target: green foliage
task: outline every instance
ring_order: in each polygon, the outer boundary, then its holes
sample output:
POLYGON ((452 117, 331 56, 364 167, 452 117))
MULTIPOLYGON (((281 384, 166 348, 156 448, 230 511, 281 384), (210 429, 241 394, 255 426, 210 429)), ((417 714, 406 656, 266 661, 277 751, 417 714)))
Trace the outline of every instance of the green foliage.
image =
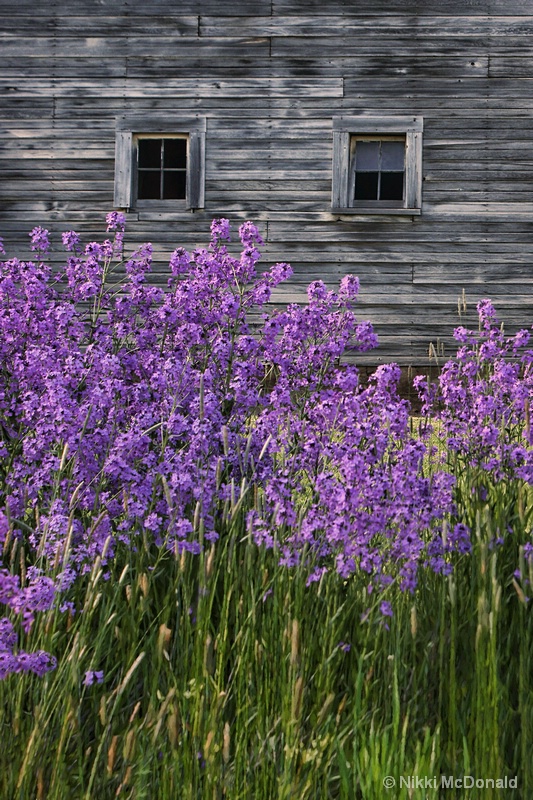
MULTIPOLYGON (((75 589, 74 603, 84 612, 66 616, 52 610, 39 616, 31 633, 31 644, 61 655, 56 670, 41 678, 27 674, 9 676, 0 685, 3 742, 0 776, 0 795, 4 798, 169 798, 382 798, 387 795, 382 782, 388 775, 396 780, 395 798, 418 796, 399 784, 401 776, 443 776, 517 777, 525 798, 533 785, 528 745, 532 733, 533 699, 530 684, 533 626, 521 581, 512 574, 520 567, 525 578, 529 569, 519 549, 524 527, 500 547, 489 547, 496 523, 501 524, 513 490, 520 507, 516 519, 530 520, 531 495, 524 487, 492 486, 491 500, 476 509, 474 554, 457 556, 453 577, 438 576, 429 570, 412 597, 392 586, 374 598, 361 574, 344 581, 334 573, 325 573, 319 582, 306 587, 307 571, 278 566, 276 555, 250 542, 242 515, 234 515, 224 536, 198 557, 186 552, 179 558, 147 546, 117 553, 108 580, 98 564, 75 589), (385 595, 395 609, 394 617, 383 617, 378 607, 385 595), (103 671, 103 681, 84 686, 86 672, 103 671)), ((428 786, 420 796, 439 798, 439 789, 428 786)))

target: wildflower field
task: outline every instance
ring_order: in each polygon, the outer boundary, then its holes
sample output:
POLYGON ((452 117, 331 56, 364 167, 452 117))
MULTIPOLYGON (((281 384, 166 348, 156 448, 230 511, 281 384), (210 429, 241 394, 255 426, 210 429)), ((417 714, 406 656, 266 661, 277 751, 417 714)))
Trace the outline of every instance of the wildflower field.
POLYGON ((363 384, 350 356, 377 346, 371 324, 355 318, 358 278, 345 275, 335 293, 318 280, 308 287, 308 303, 274 310, 269 304, 273 288, 292 274, 288 263, 259 270, 261 236, 250 221, 239 227, 239 253, 233 255, 228 220, 213 221, 209 247, 172 253, 167 290, 150 285, 151 244, 124 256, 124 215, 113 211, 107 218, 109 239, 83 244, 75 231, 63 234, 67 264, 57 273, 47 265, 48 233, 40 227, 31 232, 32 261, 6 259, 0 265, 0 795, 5 800, 132 799, 275 800, 533 796, 533 725, 531 585, 533 581, 533 434, 530 423, 533 359, 528 330, 506 335, 489 300, 479 301, 479 329, 456 328, 458 351, 434 381, 415 379, 422 410, 416 418, 398 392, 399 367, 383 365, 363 384))

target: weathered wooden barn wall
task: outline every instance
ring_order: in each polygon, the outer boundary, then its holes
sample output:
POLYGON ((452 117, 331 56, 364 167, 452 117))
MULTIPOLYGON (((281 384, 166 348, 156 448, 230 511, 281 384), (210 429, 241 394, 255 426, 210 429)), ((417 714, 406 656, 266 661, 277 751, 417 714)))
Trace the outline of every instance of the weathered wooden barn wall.
POLYGON ((426 362, 429 341, 444 340, 450 355, 450 332, 457 323, 457 300, 464 290, 471 311, 479 298, 492 297, 509 329, 532 324, 533 278, 531 243, 533 236, 533 2, 524 0, 238 0, 225 4, 214 0, 1 0, 0 125, 0 230, 12 255, 28 249, 27 231, 37 223, 53 231, 60 258, 59 232, 73 228, 90 238, 101 236, 113 200, 116 117, 132 113, 168 118, 199 115, 207 117, 205 207, 202 211, 133 212, 129 215, 128 242, 154 241, 161 261, 179 244, 191 248, 206 243, 211 218, 226 215, 236 225, 249 217, 258 223, 266 239, 265 263, 288 259, 295 269, 295 280, 278 295, 280 300, 301 300, 306 283, 320 277, 332 285, 346 272, 358 273, 362 286, 359 316, 372 319, 383 344, 370 360, 395 360, 416 365, 426 362), (422 214, 418 216, 342 216, 331 213, 332 117, 342 114, 355 116, 414 115, 424 117, 422 214))

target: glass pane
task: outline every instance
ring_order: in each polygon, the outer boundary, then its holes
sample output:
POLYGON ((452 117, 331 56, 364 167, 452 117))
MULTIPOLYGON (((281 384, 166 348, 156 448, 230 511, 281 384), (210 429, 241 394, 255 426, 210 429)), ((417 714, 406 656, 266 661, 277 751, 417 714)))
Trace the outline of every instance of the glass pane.
POLYGON ((404 142, 398 141, 382 141, 382 162, 381 167, 383 171, 404 171, 404 164, 405 146, 404 142))
POLYGON ((381 177, 380 200, 403 200, 403 194, 404 172, 382 172, 381 177))
POLYGON ((174 168, 185 169, 186 167, 187 153, 187 141, 184 139, 166 139, 163 141, 164 147, 164 168, 174 168))
POLYGON ((139 139, 138 144, 138 166, 144 168, 160 168, 161 164, 161 157, 162 139, 139 139))
POLYGON ((184 171, 164 171, 163 176, 163 199, 185 199, 186 195, 186 172, 184 171))
POLYGON ((378 200, 378 172, 357 172, 355 178, 355 185, 354 200, 378 200))
POLYGON ((356 140, 356 171, 378 171, 379 141, 364 141, 356 140))
POLYGON ((159 170, 143 171, 139 170, 138 175, 138 199, 160 199, 160 183, 161 173, 159 170))

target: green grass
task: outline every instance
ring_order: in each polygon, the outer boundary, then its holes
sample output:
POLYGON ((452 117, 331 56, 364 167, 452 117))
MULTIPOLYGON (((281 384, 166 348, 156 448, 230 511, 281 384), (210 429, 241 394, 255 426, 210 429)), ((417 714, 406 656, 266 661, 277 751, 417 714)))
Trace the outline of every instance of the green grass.
MULTIPOLYGON (((84 610, 74 616, 51 611, 40 616, 24 645, 33 650, 42 647, 58 656, 58 668, 41 679, 28 675, 12 675, 0 684, 1 721, 0 796, 7 800, 83 798, 243 798, 386 798, 383 779, 391 775, 398 782, 390 797, 440 797, 439 789, 410 790, 399 786, 400 776, 468 775, 499 778, 518 776, 521 797, 533 796, 533 778, 529 747, 533 730, 533 693, 530 687, 533 635, 530 609, 513 575, 520 557, 518 533, 494 550, 488 544, 505 515, 528 526, 532 504, 526 488, 500 486, 487 503, 462 509, 474 519, 474 554, 457 558, 453 578, 425 573, 414 596, 401 594, 393 584, 384 594, 368 593, 364 575, 345 581, 332 573, 306 588, 306 571, 278 567, 276 554, 259 549, 247 538, 243 515, 238 513, 220 541, 199 557, 188 554, 178 559, 165 552, 147 549, 140 538, 138 552, 119 550, 107 581, 99 564, 76 588, 75 603, 84 610), (104 670, 104 683, 84 686, 85 670, 104 670), (378 606, 385 597, 395 608, 394 618, 382 618, 378 606), (349 653, 338 646, 349 642, 349 653)), ((485 798, 502 794, 473 790, 457 796, 485 798)), ((5 560, 20 561, 19 545, 11 544, 5 560)))

